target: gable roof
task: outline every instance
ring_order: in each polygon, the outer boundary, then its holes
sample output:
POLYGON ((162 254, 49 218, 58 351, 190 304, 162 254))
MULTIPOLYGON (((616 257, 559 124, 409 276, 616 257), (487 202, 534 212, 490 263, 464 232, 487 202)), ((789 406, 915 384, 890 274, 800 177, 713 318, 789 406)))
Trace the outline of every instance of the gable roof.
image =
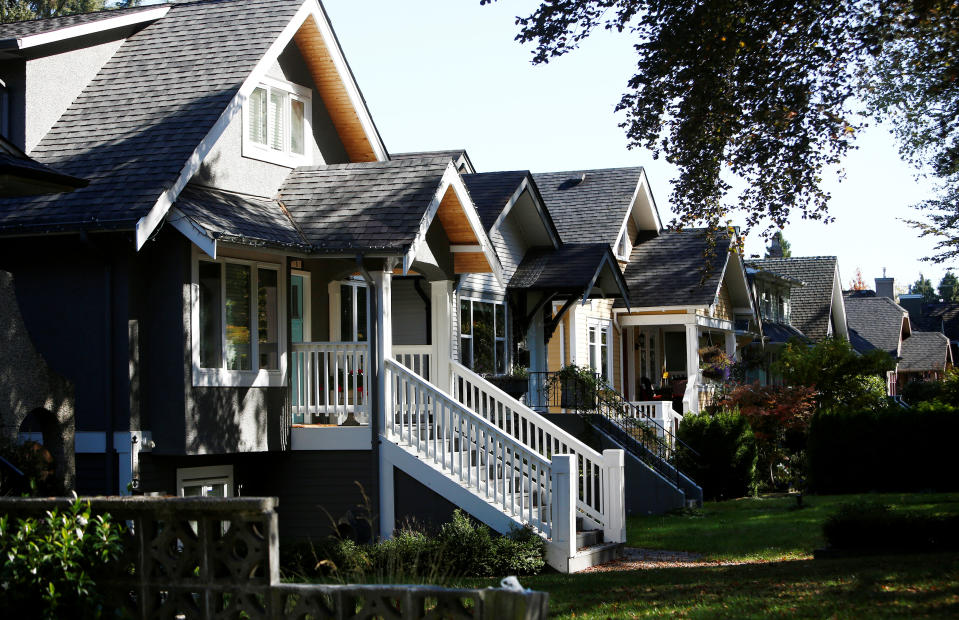
POLYGON ((854 347, 862 353, 872 349, 878 349, 888 352, 894 357, 899 357, 904 329, 909 335, 908 312, 890 299, 885 297, 846 297, 845 304, 847 323, 850 331, 855 331, 857 338, 850 340, 854 347))
POLYGON ((130 228, 151 209, 163 192, 173 186, 188 159, 217 121, 248 76, 302 4, 301 0, 201 0, 174 4, 165 16, 129 37, 78 96, 33 151, 31 156, 68 174, 91 180, 87 187, 63 196, 0 201, 0 233, 103 228, 130 228))
POLYGON ((448 150, 425 151, 415 152, 393 153, 389 154, 391 159, 420 159, 437 156, 443 156, 452 159, 461 173, 474 173, 475 169, 465 149, 450 149, 448 150))
POLYGON ((805 286, 793 288, 791 292, 790 322, 809 338, 817 342, 827 337, 833 306, 834 287, 838 285, 836 281, 837 261, 835 256, 816 256, 812 257, 800 257, 753 259, 748 262, 757 268, 770 271, 803 282, 805 286))
POLYGON ((901 360, 898 366, 898 370, 915 372, 936 370, 941 371, 945 369, 947 363, 951 361, 951 354, 948 337, 939 332, 920 332, 916 331, 902 342, 901 360))
POLYGON ((615 245, 622 225, 630 207, 643 171, 642 167, 537 173, 533 176, 564 243, 594 243, 599 241, 615 245))
POLYGON ((464 174, 463 179, 478 211, 485 230, 489 232, 502 212, 506 204, 516 191, 523 180, 530 176, 529 171, 521 170, 468 174, 464 174))
POLYGON ((509 283, 509 288, 519 289, 582 293, 585 287, 591 283, 600 269, 604 266, 604 259, 608 258, 618 273, 618 266, 607 244, 594 243, 592 244, 564 244, 558 248, 536 248, 529 251, 513 275, 509 283))
POLYGON ((920 319, 922 327, 925 331, 943 331, 950 340, 959 340, 959 302, 937 302, 937 303, 922 304, 922 315, 920 319))
POLYGON ((154 19, 152 16, 163 12, 158 10, 169 6, 169 3, 106 10, 41 19, 34 19, 0 25, 0 48, 20 47, 18 39, 68 30, 78 34, 85 34, 91 29, 82 27, 87 26, 105 28, 121 22, 125 26, 128 22, 154 19))
POLYGON ((684 229, 680 231, 667 230, 656 236, 646 232, 641 236, 640 243, 634 246, 624 273, 629 292, 630 304, 633 308, 653 307, 708 306, 713 304, 721 286, 729 254, 731 237, 723 231, 717 231, 715 252, 708 264, 708 274, 705 281, 701 283, 707 247, 707 229, 684 229))

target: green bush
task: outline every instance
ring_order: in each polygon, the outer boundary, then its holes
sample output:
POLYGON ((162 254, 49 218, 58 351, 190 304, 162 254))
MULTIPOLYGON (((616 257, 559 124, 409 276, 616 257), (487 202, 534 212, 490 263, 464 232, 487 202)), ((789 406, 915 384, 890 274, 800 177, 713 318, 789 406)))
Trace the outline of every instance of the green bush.
POLYGON ((810 425, 807 455, 809 466, 809 487, 814 492, 822 494, 868 492, 872 491, 903 492, 932 490, 947 491, 959 489, 959 479, 955 476, 954 439, 959 433, 959 415, 952 409, 889 407, 862 411, 825 411, 815 414, 810 425))
POLYGON ((678 436, 684 443, 697 452, 698 456, 681 446, 677 451, 677 467, 701 485, 705 499, 728 499, 747 495, 753 478, 757 460, 757 451, 755 437, 746 419, 737 412, 722 410, 715 413, 686 414, 679 427, 678 436))
POLYGON ((390 582, 424 580, 434 583, 457 577, 478 577, 538 574, 545 565, 545 542, 529 527, 518 529, 505 536, 494 534, 487 526, 475 523, 462 511, 456 510, 451 521, 445 524, 434 534, 412 527, 397 531, 393 538, 373 544, 359 544, 347 539, 331 538, 318 545, 303 543, 285 545, 281 551, 281 563, 287 576, 329 579, 345 582, 390 582))
POLYGON ((88 502, 77 501, 66 511, 51 511, 41 518, 11 519, 7 514, 0 518, 0 557, 4 558, 0 572, 0 608, 18 618, 99 617, 105 612, 102 585, 123 568, 117 565, 123 549, 120 526, 112 521, 108 514, 93 516, 88 502))
POLYGON ((904 512, 891 512, 887 506, 866 502, 843 504, 836 513, 828 518, 823 525, 823 533, 829 547, 838 549, 908 551, 946 551, 959 549, 959 515, 929 515, 904 512))
POLYGON ((901 394, 904 400, 911 405, 917 405, 925 401, 934 401, 953 408, 959 407, 959 371, 949 370, 941 381, 914 381, 907 384, 903 389, 901 394))

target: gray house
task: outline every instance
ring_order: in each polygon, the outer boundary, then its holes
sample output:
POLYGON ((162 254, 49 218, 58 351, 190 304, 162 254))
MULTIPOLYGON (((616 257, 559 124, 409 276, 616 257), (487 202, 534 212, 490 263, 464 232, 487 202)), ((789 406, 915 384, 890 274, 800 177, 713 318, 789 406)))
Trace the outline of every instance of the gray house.
POLYGON ((574 246, 560 238, 530 174, 477 175, 464 151, 391 155, 384 145, 323 9, 316 0, 198 0, 0 26, 0 74, 5 138, 40 165, 89 183, 68 193, 0 197, 0 394, 0 425, 7 438, 40 439, 55 456, 63 483, 83 493, 156 492, 180 495, 278 495, 282 536, 313 539, 335 528, 360 532, 366 519, 386 538, 404 518, 443 519, 457 506, 501 532, 526 523, 548 541, 548 562, 562 571, 576 571, 604 558, 625 540, 623 451, 593 449, 503 391, 481 374, 506 372, 522 352, 533 371, 546 371, 551 302, 571 305, 626 297, 624 275, 607 244, 574 246), (560 278, 563 265, 577 266, 560 278))

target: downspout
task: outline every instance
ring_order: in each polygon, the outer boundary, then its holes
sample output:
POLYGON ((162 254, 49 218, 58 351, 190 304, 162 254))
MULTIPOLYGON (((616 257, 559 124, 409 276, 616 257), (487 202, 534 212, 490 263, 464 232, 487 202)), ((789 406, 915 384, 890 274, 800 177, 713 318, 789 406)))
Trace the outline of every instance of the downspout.
MULTIPOLYGON (((380 514, 379 497, 380 480, 379 475, 380 444, 379 431, 379 414, 373 410, 373 404, 378 402, 378 387, 379 375, 384 370, 370 363, 372 372, 368 383, 369 391, 368 398, 371 403, 369 421, 371 432, 371 449, 373 458, 371 459, 372 479, 374 487, 373 493, 367 496, 375 499, 374 514, 380 514)), ((370 307, 368 317, 374 317, 378 315, 374 281, 364 264, 364 258, 362 253, 358 253, 355 260, 359 271, 367 285, 369 293, 367 299, 370 307)), ((376 358, 375 354, 378 337, 378 331, 374 323, 373 329, 368 329, 368 341, 369 347, 368 360, 372 361, 376 358)), ((375 526, 374 531, 378 531, 379 526, 375 526)), ((370 519, 373 520, 373 515, 369 515, 370 519)))
POLYGON ((116 488, 116 481, 114 473, 115 448, 114 443, 114 430, 116 423, 112 380, 114 371, 113 356, 112 296, 113 280, 113 266, 107 254, 90 240, 85 230, 80 233, 80 241, 89 248, 91 252, 102 260, 104 265, 104 329, 105 362, 104 383, 104 396, 108 414, 108 424, 105 433, 106 487, 111 494, 119 492, 116 488))

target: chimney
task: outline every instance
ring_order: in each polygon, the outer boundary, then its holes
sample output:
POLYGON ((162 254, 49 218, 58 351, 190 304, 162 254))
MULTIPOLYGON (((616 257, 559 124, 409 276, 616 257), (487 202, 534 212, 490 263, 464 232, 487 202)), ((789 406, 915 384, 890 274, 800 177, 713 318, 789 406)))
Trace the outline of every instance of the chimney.
POLYGON ((875 278, 876 295, 880 297, 886 297, 895 301, 895 289, 894 278, 888 277, 890 278, 885 277, 885 268, 883 278, 875 278))
POLYGON ((771 240, 770 244, 766 250, 766 258, 783 258, 783 252, 781 244, 778 235, 774 235, 771 240))

